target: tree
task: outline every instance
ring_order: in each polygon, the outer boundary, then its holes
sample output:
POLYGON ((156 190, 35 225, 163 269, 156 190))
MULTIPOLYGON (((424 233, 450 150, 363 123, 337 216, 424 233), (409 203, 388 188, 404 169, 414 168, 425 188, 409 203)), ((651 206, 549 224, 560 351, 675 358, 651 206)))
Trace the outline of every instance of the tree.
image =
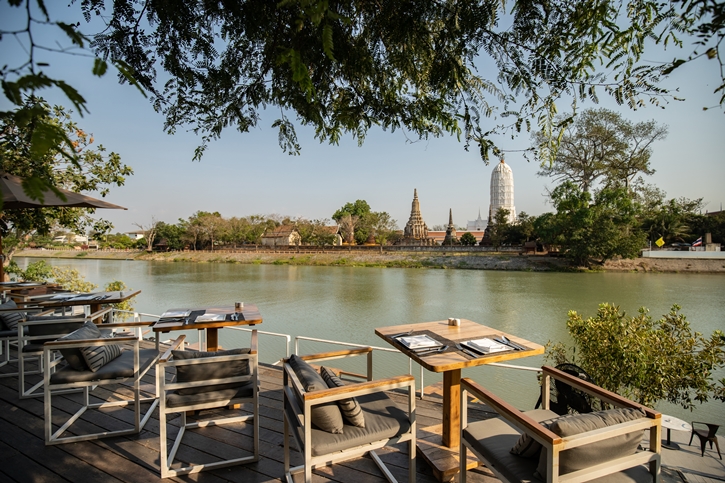
POLYGON ((382 246, 385 245, 393 233, 398 229, 396 220, 392 219, 390 215, 386 212, 371 212, 369 215, 371 229, 374 234, 375 242, 382 246))
POLYGON ((477 242, 477 241, 474 235, 473 236, 470 232, 466 232, 461 236, 460 241, 461 245, 468 246, 475 246, 477 242))
MULTIPOLYGON (((591 191, 601 179, 606 187, 624 186, 627 190, 637 174, 653 174, 654 170, 650 168, 651 147, 654 142, 666 138, 667 128, 652 121, 633 123, 624 119, 621 114, 605 109, 588 109, 574 119, 568 114, 558 117, 558 121, 564 128, 563 136, 551 164, 543 164, 538 176, 552 177, 556 182, 571 181, 587 192, 591 191)), ((534 136, 536 147, 547 150, 548 136, 542 132, 534 136)), ((551 153, 545 152, 542 157, 548 158, 551 153)))
POLYGON ((554 345, 546 356, 558 363, 571 362, 580 366, 588 372, 599 386, 650 407, 663 400, 680 405, 687 409, 693 409, 695 402, 705 402, 712 397, 725 401, 725 378, 716 383, 712 377, 725 366, 725 334, 718 329, 707 339, 697 332, 693 332, 685 316, 679 312, 680 306, 673 305, 670 312, 657 321, 653 320, 646 308, 641 308, 636 316, 628 316, 615 305, 600 304, 596 316, 585 319, 575 311, 568 312, 567 328, 575 344, 570 348, 561 342, 554 345))
MULTIPOLYGON (((86 191, 97 191, 102 198, 107 195, 111 186, 122 186, 133 172, 130 167, 122 163, 119 155, 112 152, 108 154, 102 145, 92 148, 95 141, 91 134, 78 127, 69 114, 60 105, 52 108, 42 99, 29 98, 25 105, 33 117, 18 124, 13 116, 5 116, 0 121, 0 171, 16 175, 28 179, 43 179, 43 185, 49 185, 77 192, 86 191), (59 149, 45 150, 42 155, 36 152, 33 143, 45 136, 41 122, 62 130, 72 143, 74 154, 71 160, 59 149)), ((107 230, 111 223, 103 220, 95 221, 90 216, 96 210, 85 208, 49 207, 42 208, 2 210, 2 222, 3 250, 5 257, 4 266, 10 262, 15 252, 24 242, 27 235, 34 232, 47 235, 51 230, 61 227, 75 233, 84 233, 91 227, 97 230, 107 230)))
POLYGON ((592 260, 601 263, 616 256, 634 258, 643 246, 645 239, 644 234, 639 230, 637 222, 638 206, 631 199, 623 188, 604 188, 597 192, 593 201, 591 194, 579 188, 571 182, 566 182, 553 190, 551 198, 557 213, 539 217, 538 229, 545 243, 559 247, 563 255, 578 265, 591 266, 592 260))
POLYGON ((146 250, 150 252, 153 250, 153 245, 157 235, 158 221, 152 216, 150 223, 146 225, 135 223, 133 224, 143 231, 146 244, 146 250))
POLYGON ((222 237, 225 229, 226 229, 226 220, 223 219, 220 213, 216 212, 212 213, 202 212, 197 212, 198 220, 203 238, 204 241, 208 241, 211 251, 214 250, 215 241, 222 237))
POLYGON ((535 218, 522 211, 518 216, 515 223, 509 226, 506 232, 505 241, 514 245, 523 245, 525 241, 530 241, 534 236, 534 222, 535 218))
MULTIPOLYGON (((364 200, 357 200, 353 203, 347 203, 333 214, 332 218, 340 225, 343 230, 349 230, 352 225, 354 240, 357 244, 362 244, 366 242, 370 234, 371 224, 372 219, 370 218, 371 209, 368 203, 364 200), (345 218, 345 222, 341 221, 346 214, 350 216, 350 219, 345 218)), ((349 243, 352 241, 343 235, 345 241, 349 243)))
POLYGON ((180 250, 184 248, 184 244, 183 239, 185 235, 184 229, 179 224, 168 224, 164 222, 158 222, 156 232, 156 238, 160 241, 165 240, 169 250, 180 250))
POLYGON ((493 223, 490 224, 488 228, 490 239, 495 249, 499 249, 505 240, 506 234, 510 226, 508 219, 510 212, 504 208, 500 208, 495 212, 493 223))

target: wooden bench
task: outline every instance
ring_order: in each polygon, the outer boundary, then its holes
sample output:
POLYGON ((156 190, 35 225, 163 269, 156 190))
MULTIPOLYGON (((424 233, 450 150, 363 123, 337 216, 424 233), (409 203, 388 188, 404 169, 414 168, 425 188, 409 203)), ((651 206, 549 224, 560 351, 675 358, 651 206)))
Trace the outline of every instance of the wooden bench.
MULTIPOLYGON (((543 409, 521 412, 467 377, 461 380, 461 450, 460 461, 466 461, 466 453, 470 449, 500 480, 511 483, 528 483, 534 481, 577 483, 586 481, 609 482, 659 482, 661 418, 660 413, 554 368, 543 366, 542 396, 543 409), (615 409, 579 415, 560 416, 549 410, 549 393, 551 378, 564 382, 575 388, 598 398, 615 409), (466 413, 468 393, 483 401, 498 412, 499 417, 483 421, 469 422, 466 413), (541 446, 540 454, 535 452, 535 446, 527 446, 526 456, 511 453, 511 449, 517 444, 524 432, 533 440, 526 443, 541 446), (646 451, 637 447, 645 430, 649 430, 649 447, 646 451)), ((460 483, 466 482, 466 467, 462 464, 460 483)))

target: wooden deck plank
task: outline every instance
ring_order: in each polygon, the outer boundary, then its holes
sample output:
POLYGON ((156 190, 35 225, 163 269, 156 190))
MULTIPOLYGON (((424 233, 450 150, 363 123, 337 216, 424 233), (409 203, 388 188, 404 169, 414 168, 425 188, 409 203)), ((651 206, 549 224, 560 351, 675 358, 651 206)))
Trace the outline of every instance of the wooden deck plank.
MULTIPOLYGON (((17 400, 17 377, 0 379, 0 450, 3 460, 10 458, 17 463, 11 469, 1 469, 0 478, 12 481, 44 481, 53 482, 71 481, 159 482, 159 423, 157 410, 142 432, 136 435, 45 447, 43 436, 43 398, 17 400)), ((283 467, 282 373, 278 367, 260 365, 260 462, 175 478, 166 481, 183 481, 264 483, 282 481, 283 467)), ((178 454, 179 458, 196 462, 210 461, 244 452, 250 453, 252 448, 252 426, 244 423, 204 428, 187 432, 178 454)), ((375 483, 384 481, 382 474, 368 455, 331 466, 319 468, 313 471, 313 482, 318 483, 375 483)), ((128 408, 116 408, 101 411, 89 410, 70 428, 69 434, 128 427, 133 421, 133 411, 128 408)), ((378 450, 378 454, 400 480, 407 479, 408 443, 378 450)), ((440 404, 434 397, 416 401, 418 424, 440 424, 440 404)), ((53 397, 54 422, 58 423, 80 407, 80 393, 53 397)), ((419 456, 416 460, 417 482, 432 483, 436 481, 430 469, 419 456)), ((107 387, 98 387, 93 394, 102 398, 119 399, 107 387)), ((169 420, 169 445, 177 433, 180 417, 169 420)), ((406 394, 391 393, 391 398, 404 408, 407 403, 406 394)), ((291 458, 293 466, 303 461, 292 440, 291 458)), ((152 372, 142 379, 145 386, 152 389, 155 380, 152 372)), ((126 397, 131 394, 131 388, 120 386, 115 388, 126 397)), ((476 472, 472 472, 470 481, 474 483, 488 480, 478 478, 476 472)), ((11 372, 15 368, 11 365, 0 368, 0 372, 11 372)), ((40 376, 30 376, 28 382, 40 380, 40 376)), ((294 481, 302 481, 302 475, 297 475, 294 481)), ((202 412, 201 417, 209 416, 210 412, 202 412)))

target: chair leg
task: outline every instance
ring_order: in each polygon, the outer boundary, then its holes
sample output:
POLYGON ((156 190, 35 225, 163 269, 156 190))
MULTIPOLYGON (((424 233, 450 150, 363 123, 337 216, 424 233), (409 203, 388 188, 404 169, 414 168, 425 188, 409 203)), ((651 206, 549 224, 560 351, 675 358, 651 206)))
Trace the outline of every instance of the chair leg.
POLYGON ((704 438, 700 438, 701 444, 701 449, 702 455, 704 458, 704 453, 706 449, 707 440, 704 438))
POLYGON ((694 437, 695 433, 693 432, 695 431, 691 432, 691 436, 690 440, 688 444, 688 446, 690 446, 694 437))
POLYGON ((459 483, 466 483, 466 479, 467 475, 466 476, 467 466, 467 448, 465 444, 461 441, 460 445, 459 462, 460 467, 459 474, 459 483))
MULTIPOLYGON (((718 455, 721 460, 722 460, 722 456, 721 455, 718 440, 716 436, 713 441, 714 441, 716 449, 717 449, 718 455)), ((712 448, 712 444, 711 442, 711 446, 712 448)))

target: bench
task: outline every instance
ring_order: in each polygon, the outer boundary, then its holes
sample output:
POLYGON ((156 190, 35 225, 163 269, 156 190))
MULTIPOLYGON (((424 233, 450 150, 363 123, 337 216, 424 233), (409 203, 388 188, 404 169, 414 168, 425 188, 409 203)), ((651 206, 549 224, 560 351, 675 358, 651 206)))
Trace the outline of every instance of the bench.
MULTIPOLYGON (((466 454, 469 449, 502 481, 512 483, 528 483, 542 481, 549 483, 576 483, 593 480, 598 483, 641 482, 659 482, 661 414, 653 410, 554 368, 543 366, 542 409, 522 412, 470 379, 464 378, 461 382, 461 434, 460 461, 466 462, 466 454), (549 393, 551 377, 598 398, 614 409, 583 414, 560 416, 549 409, 549 393), (499 417, 483 421, 469 422, 466 414, 467 406, 466 402, 469 395, 479 398, 498 413, 499 417), (649 430, 649 449, 643 450, 639 445, 645 430, 649 430)), ((465 463, 461 468, 461 483, 466 481, 465 463)))

